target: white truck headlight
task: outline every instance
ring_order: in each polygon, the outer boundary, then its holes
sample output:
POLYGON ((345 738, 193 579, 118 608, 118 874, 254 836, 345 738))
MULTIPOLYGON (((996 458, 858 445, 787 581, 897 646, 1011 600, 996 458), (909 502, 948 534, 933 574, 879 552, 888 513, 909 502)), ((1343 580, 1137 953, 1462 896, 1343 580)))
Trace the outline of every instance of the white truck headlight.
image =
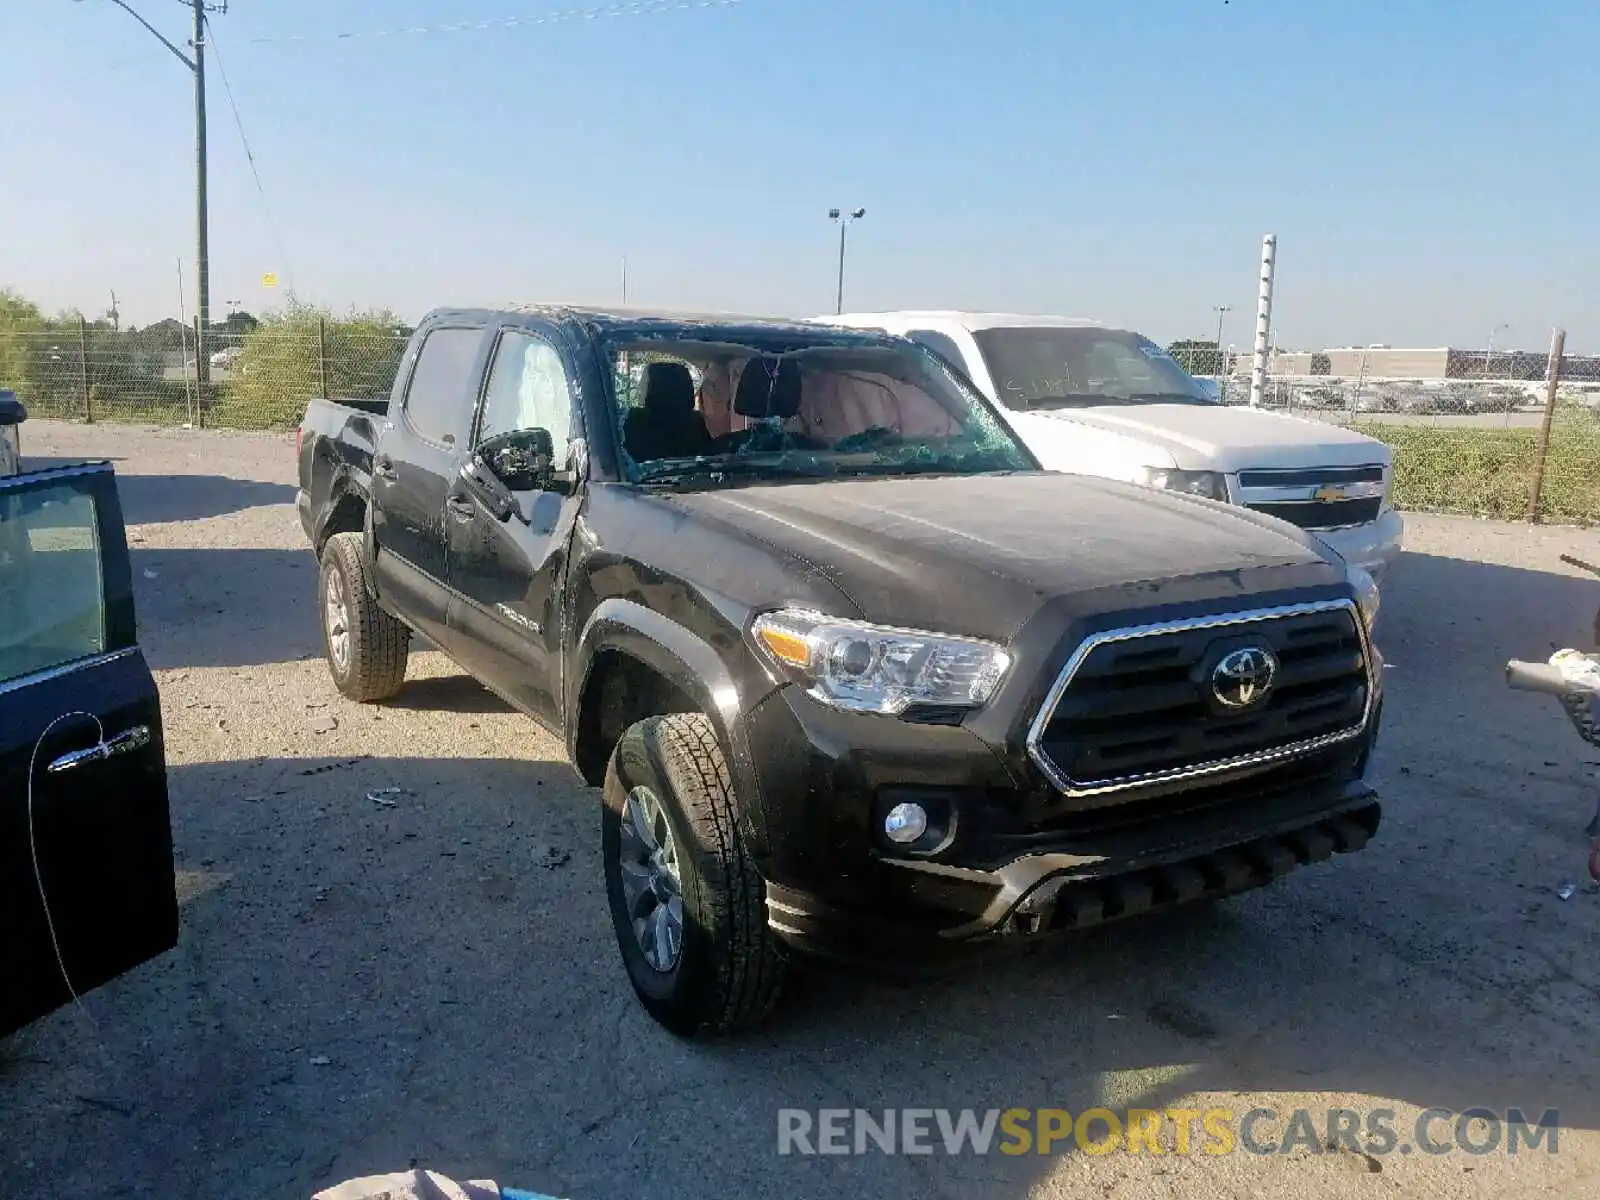
POLYGON ((1365 626, 1370 634, 1377 617, 1380 603, 1380 593, 1378 585, 1370 573, 1363 567, 1347 563, 1347 576, 1356 593, 1356 600, 1365 626))
POLYGON ((850 711, 896 715, 916 703, 979 708, 991 698, 1010 666, 1011 656, 998 645, 975 639, 873 625, 800 610, 785 609, 759 616, 751 626, 753 637, 771 659, 809 683, 808 693, 817 700, 850 711))
POLYGON ((1225 474, 1219 472, 1175 469, 1163 467, 1144 467, 1141 472, 1141 480, 1145 485, 1226 502, 1228 498, 1225 474))

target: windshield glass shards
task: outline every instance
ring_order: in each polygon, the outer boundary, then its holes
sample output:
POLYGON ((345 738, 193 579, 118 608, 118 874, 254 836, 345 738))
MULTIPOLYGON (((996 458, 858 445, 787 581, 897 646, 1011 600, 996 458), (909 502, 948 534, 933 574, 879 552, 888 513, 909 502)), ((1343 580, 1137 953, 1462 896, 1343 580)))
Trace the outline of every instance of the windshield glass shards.
POLYGON ((925 350, 909 342, 842 339, 826 328, 767 346, 754 339, 715 341, 713 332, 700 327, 679 336, 614 340, 607 347, 621 440, 630 477, 641 484, 683 489, 913 474, 970 474, 1037 470, 1037 464, 982 397, 925 350))

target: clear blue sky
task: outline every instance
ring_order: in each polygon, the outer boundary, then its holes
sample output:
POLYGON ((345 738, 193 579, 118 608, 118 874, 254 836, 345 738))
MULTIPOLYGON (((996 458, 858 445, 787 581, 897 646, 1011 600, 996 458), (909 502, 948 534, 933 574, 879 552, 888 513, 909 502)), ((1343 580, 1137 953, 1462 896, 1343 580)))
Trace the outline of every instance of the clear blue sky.
MULTIPOLYGON (((1261 234, 1279 235, 1278 342, 1291 345, 1379 342, 1478 345, 1503 321, 1500 342, 1543 348, 1553 323, 1566 325, 1571 349, 1600 350, 1600 121, 1600 7, 1591 0, 1512 4, 1467 0, 1137 0, 749 0, 730 6, 462 33, 290 42, 256 40, 540 14, 583 7, 587 0, 234 0, 216 34, 287 255, 280 254, 256 192, 218 73, 211 78, 213 304, 271 308, 291 281, 301 298, 335 307, 389 305, 412 319, 436 303, 530 300, 617 302, 624 254, 635 304, 801 314, 832 311, 836 242, 827 207, 865 205, 868 216, 850 232, 847 307, 952 306, 1093 315, 1138 326, 1162 340, 1214 332, 1213 304, 1231 304, 1229 341, 1250 339, 1261 234), (280 291, 262 289, 262 272, 277 271, 280 291)), ((109 0, 0 0, 0 53, 8 95, 0 131, 0 280, 50 306, 103 310, 114 287, 126 318, 142 324, 176 309, 176 260, 183 258, 193 305, 192 99, 188 73, 109 0)), ((184 38, 187 14, 176 0, 132 0, 170 38, 184 38)))

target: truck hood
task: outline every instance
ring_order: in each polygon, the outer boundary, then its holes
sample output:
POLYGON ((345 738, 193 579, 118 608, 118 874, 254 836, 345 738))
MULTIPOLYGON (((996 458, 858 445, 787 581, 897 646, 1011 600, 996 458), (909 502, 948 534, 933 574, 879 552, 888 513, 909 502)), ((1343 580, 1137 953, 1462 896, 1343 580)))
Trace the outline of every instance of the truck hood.
POLYGON ((1380 441, 1330 423, 1247 408, 1183 404, 1145 404, 1050 410, 1029 414, 1121 435, 1147 443, 1172 456, 1173 465, 1183 469, 1206 469, 1230 472, 1254 468, 1301 468, 1313 466, 1352 466, 1391 462, 1390 449, 1380 441))
POLYGON ((671 496, 667 501, 697 521, 712 523, 785 552, 807 570, 823 574, 871 621, 1007 640, 1048 602, 1095 592, 1095 611, 1108 612, 1186 599, 1249 596, 1291 583, 1326 585, 1343 577, 1312 537, 1283 523, 1234 507, 1087 476, 1038 473, 1020 475, 861 480, 757 487, 671 496), (1199 577, 1211 578, 1198 592, 1175 585, 1199 577))

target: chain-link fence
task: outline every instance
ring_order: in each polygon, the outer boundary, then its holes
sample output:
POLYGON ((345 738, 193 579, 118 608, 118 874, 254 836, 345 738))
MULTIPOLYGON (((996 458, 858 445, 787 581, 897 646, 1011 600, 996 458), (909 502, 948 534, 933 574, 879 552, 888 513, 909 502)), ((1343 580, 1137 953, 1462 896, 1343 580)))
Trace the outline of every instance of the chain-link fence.
MULTIPOLYGON (((1600 357, 1567 355, 1561 360, 1554 406, 1547 411, 1547 355, 1512 351, 1408 350, 1370 347, 1301 354, 1271 353, 1261 404, 1266 409, 1355 428, 1392 446, 1395 457, 1397 507, 1515 519, 1600 524, 1600 357)), ((262 429, 293 428, 313 395, 377 397, 387 394, 410 331, 383 314, 340 319, 296 311, 247 330, 214 329, 206 334, 204 370, 196 359, 194 328, 173 319, 135 331, 79 320, 35 322, 31 328, 0 327, 0 389, 13 389, 36 417, 262 429)), ((1249 353, 1193 341, 1174 353, 1195 375, 1209 379, 1228 404, 1249 403, 1252 361, 1249 353)))
MULTIPOLYGON (((1515 520, 1538 519, 1559 523, 1600 524, 1600 356, 1562 355, 1553 406, 1549 406, 1548 354, 1516 351, 1411 350, 1371 347, 1302 354, 1271 353, 1261 399, 1262 408, 1346 426, 1385 442, 1394 450, 1396 505, 1402 508, 1448 512, 1515 520)), ((1250 401, 1252 355, 1231 353, 1226 374, 1207 373, 1227 404, 1246 404, 1250 401)), ((1212 351, 1210 365, 1215 371, 1221 357, 1212 351)))
POLYGON ((373 397, 387 395, 410 331, 363 321, 342 321, 311 317, 267 324, 248 332, 209 331, 204 342, 204 367, 196 356, 194 332, 175 320, 134 332, 83 322, 54 322, 50 328, 0 332, 0 387, 16 391, 32 416, 91 421, 115 421, 260 429, 289 428, 297 423, 313 395, 373 397))

